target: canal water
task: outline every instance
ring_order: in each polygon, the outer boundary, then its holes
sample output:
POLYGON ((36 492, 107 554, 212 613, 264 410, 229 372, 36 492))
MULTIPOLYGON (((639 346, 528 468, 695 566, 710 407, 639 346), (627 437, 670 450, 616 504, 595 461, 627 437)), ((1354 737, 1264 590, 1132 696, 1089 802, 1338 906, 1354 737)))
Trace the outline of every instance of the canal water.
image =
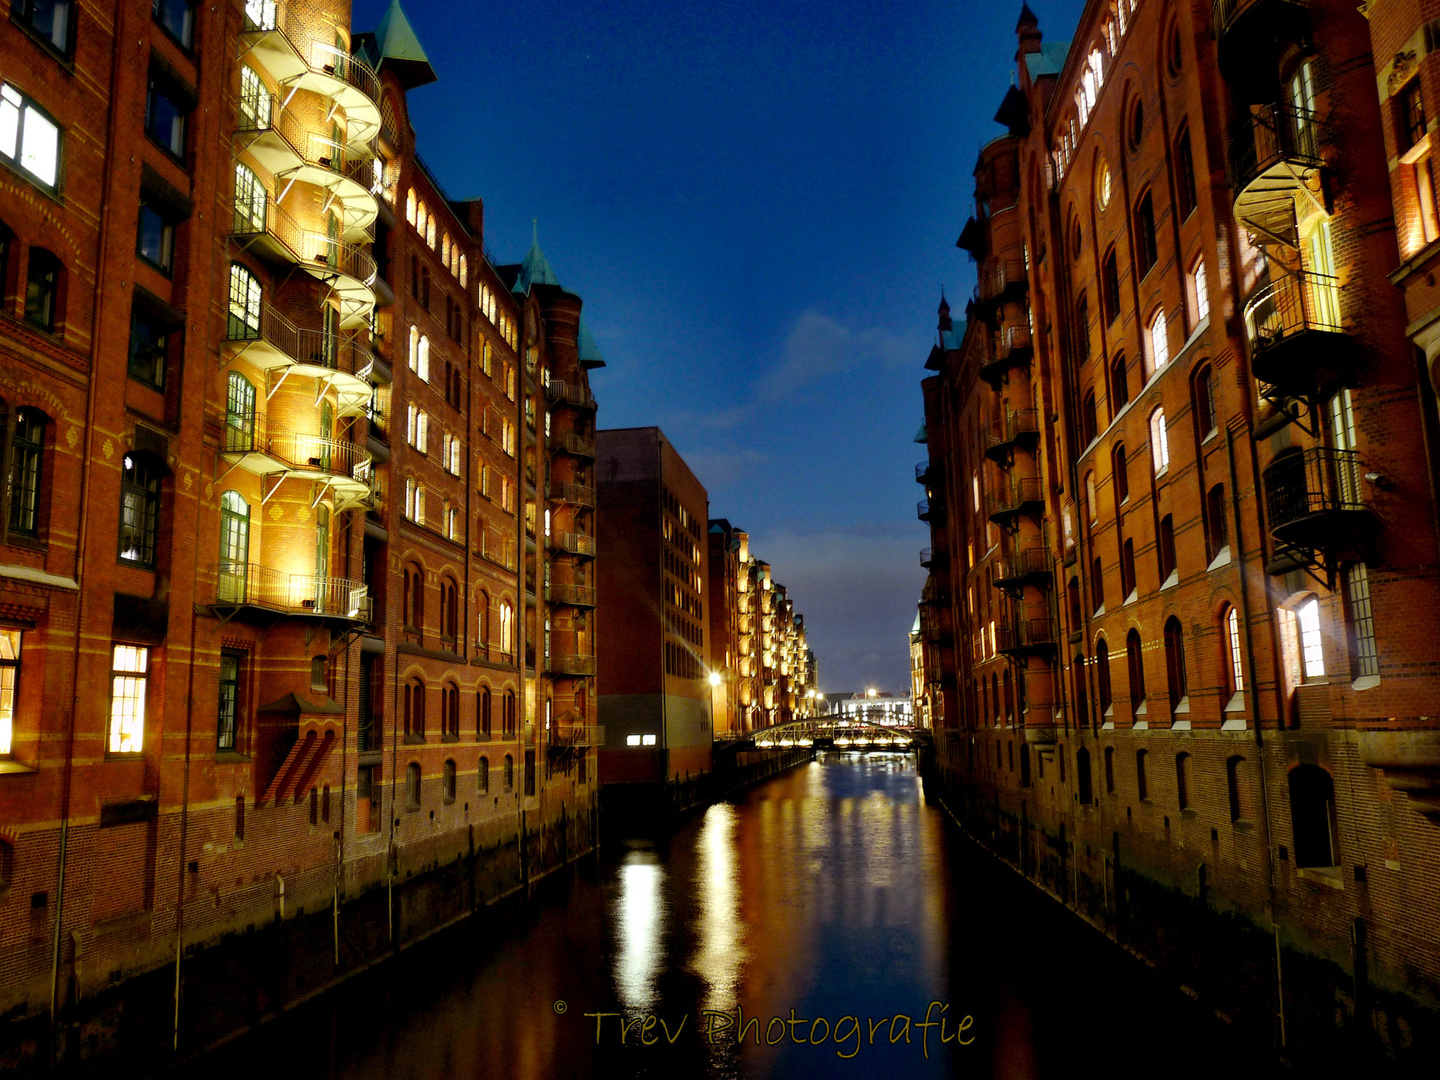
POLYGON ((1085 1076, 1210 1076, 1254 1054, 1188 999, 1153 982, 1148 972, 972 846, 923 790, 913 754, 830 753, 701 812, 671 834, 614 844, 598 858, 544 882, 527 902, 493 908, 192 1065, 187 1075, 209 1077, 300 1076, 351 1080, 490 1077, 529 1080, 575 1077, 660 1078, 984 1077, 1029 1078, 1085 1076))

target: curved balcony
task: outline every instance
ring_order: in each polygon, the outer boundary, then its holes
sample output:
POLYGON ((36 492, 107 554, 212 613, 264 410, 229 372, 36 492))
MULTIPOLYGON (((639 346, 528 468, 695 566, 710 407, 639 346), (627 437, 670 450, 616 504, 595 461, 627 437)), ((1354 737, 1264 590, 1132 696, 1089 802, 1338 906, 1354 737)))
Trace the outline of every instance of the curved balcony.
POLYGON ((366 584, 354 580, 302 574, 287 574, 265 565, 240 562, 223 562, 216 567, 215 606, 221 607, 258 609, 273 615, 313 616, 363 623, 371 622, 372 604, 366 584))
POLYGON ((933 481, 938 481, 942 472, 942 468, 939 462, 932 462, 928 458, 916 464, 915 469, 915 476, 916 482, 929 487, 933 481))
POLYGON ((594 536, 577 532, 562 532, 555 535, 552 544, 554 549, 582 558, 594 558, 596 554, 596 545, 594 536))
POLYGON ((550 445, 553 453, 567 455, 587 460, 594 460, 596 452, 595 438, 572 433, 555 437, 551 440, 550 445))
POLYGON ((593 487, 575 484, 552 484, 547 489, 547 496, 553 502, 568 503, 587 508, 593 509, 595 505, 595 491, 593 487))
POLYGON ((594 586, 579 584, 554 582, 548 588, 548 598, 552 604, 571 607, 592 609, 596 606, 596 591, 594 586))
POLYGON ((378 215, 378 202, 373 192, 373 167, 371 155, 356 155, 350 147, 304 125, 294 113, 283 108, 283 99, 269 95, 243 96, 237 103, 235 141, 237 150, 249 153, 264 169, 284 183, 298 181, 325 190, 341 210, 344 238, 353 242, 367 239, 367 231, 378 215))
POLYGON ((1035 655, 1053 652, 1056 647, 1056 637, 1051 620, 1047 617, 1021 618, 1013 623, 996 624, 996 647, 998 652, 1013 656, 1035 655))
POLYGON ((937 566, 942 567, 948 564, 949 560, 948 553, 942 549, 926 548, 920 550, 919 559, 922 568, 930 569, 937 566))
POLYGON ((1038 445, 1040 429, 1039 411, 1035 407, 1008 412, 1004 418, 993 425, 986 436, 984 452, 986 457, 1003 464, 1011 460, 1015 448, 1020 447, 1032 450, 1038 445))
POLYGON ((227 338, 223 346, 226 357, 241 358, 265 372, 283 368, 288 374, 308 376, 322 381, 338 393, 338 415, 358 415, 367 410, 372 398, 371 373, 375 355, 358 338, 331 333, 320 327, 298 328, 270 305, 261 305, 258 321, 252 322, 231 312, 227 322, 227 338))
POLYGON ((1005 381, 1008 371, 1013 367, 1023 367, 1029 364, 1033 354, 1033 342, 1027 325, 1015 324, 1003 327, 994 337, 993 349, 987 358, 981 360, 979 375, 992 389, 997 390, 1005 381))
POLYGON ((1212 0, 1212 18, 1217 44, 1217 60, 1236 100, 1252 102, 1263 99, 1265 91, 1273 93, 1280 50, 1285 43, 1302 40, 1308 29, 1308 14, 1302 0, 1212 0))
POLYGON ((1250 230, 1261 244, 1275 243, 1298 249, 1297 221, 1324 210, 1319 174, 1324 164, 1320 148, 1329 138, 1329 126, 1310 110, 1286 104, 1264 105, 1241 124, 1232 138, 1229 156, 1229 180, 1234 199, 1235 220, 1250 230))
POLYGON ((340 107, 345 113, 348 145, 358 153, 365 153, 372 145, 381 127, 380 84, 377 74, 367 63, 331 44, 292 37, 286 28, 285 7, 270 0, 246 0, 240 36, 241 57, 263 68, 283 87, 308 91, 324 96, 340 107))
POLYGON ((1342 325, 1339 281, 1330 276, 1306 272, 1288 274, 1258 289, 1244 306, 1244 323, 1252 373, 1261 381, 1269 384, 1282 394, 1315 402, 1352 380, 1358 356, 1354 341, 1342 325))
POLYGON ((1023 260, 1018 258, 999 260, 990 270, 981 272, 974 292, 974 301, 977 314, 987 319, 995 313, 1004 302, 1021 298, 1028 288, 1028 276, 1023 260))
POLYGON ((339 305, 341 329, 351 329, 364 325, 377 300, 372 286, 376 277, 376 266, 370 254, 362 247, 303 227, 267 193, 262 198, 236 198, 230 202, 230 234, 241 246, 273 261, 294 264, 328 285, 339 305))
POLYGON ((989 495, 987 499, 988 518, 999 526, 1010 527, 1021 514, 1037 514, 1044 510, 1043 482, 1035 476, 1016 480, 999 492, 989 495))
POLYGON ((587 388, 580 384, 551 379, 545 388, 547 400, 555 404, 564 404, 592 412, 597 406, 596 400, 587 388))
POLYGON ((547 662, 547 672, 553 676, 582 677, 593 677, 596 673, 596 659, 594 655, 588 654, 560 653, 552 652, 547 662))
POLYGON ((936 495, 928 499, 920 500, 917 504, 917 515, 920 521, 935 523, 945 521, 945 508, 943 500, 940 496, 936 495))
POLYGON ((1043 588, 1049 585, 1052 580, 1052 566, 1048 551, 1039 545, 1013 552, 1007 556, 993 561, 990 565, 990 579, 995 587, 1008 590, 1017 590, 1027 585, 1043 588))
POLYGON ((1324 551, 1337 558, 1365 552, 1376 528, 1376 519, 1363 497, 1364 469, 1357 452, 1321 446, 1280 455, 1263 472, 1269 530, 1278 545, 1289 545, 1313 551, 1324 551))
POLYGON ((328 437, 280 431, 269 436, 252 426, 226 426, 220 454, 236 459, 232 465, 257 475, 276 478, 277 483, 291 477, 324 483, 332 494, 336 511, 370 507, 378 497, 374 489, 374 468, 371 453, 357 444, 328 437))

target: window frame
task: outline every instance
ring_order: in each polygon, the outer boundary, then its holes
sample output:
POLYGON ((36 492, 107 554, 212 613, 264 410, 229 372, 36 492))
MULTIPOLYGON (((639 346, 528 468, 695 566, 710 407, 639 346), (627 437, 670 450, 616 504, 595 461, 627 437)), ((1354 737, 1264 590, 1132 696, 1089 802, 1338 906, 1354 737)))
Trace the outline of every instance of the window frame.
POLYGON ((65 130, 45 108, 11 83, 0 80, 0 117, 7 104, 15 110, 15 152, 11 155, 0 148, 0 159, 35 185, 57 196, 63 191, 65 156, 65 130), (44 125, 55 130, 54 164, 55 176, 52 183, 24 163, 26 155, 26 137, 29 130, 28 118, 34 112, 44 125))
POLYGON ((73 60, 80 4, 75 0, 62 0, 67 11, 67 17, 62 31, 64 42, 56 42, 53 28, 48 32, 34 23, 34 0, 11 0, 10 7, 11 18, 18 25, 35 41, 58 58, 67 62, 73 60))
POLYGON ((13 758, 15 722, 18 709, 24 648, 24 628, 18 626, 0 625, 0 642, 4 643, 0 651, 0 758, 13 758))
POLYGON ((159 553, 160 521, 162 508, 164 472, 162 464, 152 455, 137 451, 129 451, 122 457, 120 514, 117 541, 117 562, 143 570, 156 570, 159 553), (137 539, 134 556, 127 555, 126 539, 137 539), (135 522, 127 525, 127 512, 133 507, 138 515, 135 522))
POLYGON ((217 710, 216 753, 238 753, 242 695, 247 654, 244 650, 225 647, 220 654, 217 710), (227 686, 230 690, 227 698, 227 686))
POLYGON ((112 644, 112 656, 106 746, 106 757, 137 756, 144 752, 144 740, 148 698, 148 683, 151 667, 150 646, 115 640, 112 644), (136 693, 127 697, 135 706, 128 717, 119 712, 121 682, 138 684, 136 693), (120 666, 122 650, 132 650, 138 667, 126 668, 120 666), (127 720, 138 729, 138 735, 125 732, 127 720), (126 749, 125 742, 133 739, 134 745, 126 749))

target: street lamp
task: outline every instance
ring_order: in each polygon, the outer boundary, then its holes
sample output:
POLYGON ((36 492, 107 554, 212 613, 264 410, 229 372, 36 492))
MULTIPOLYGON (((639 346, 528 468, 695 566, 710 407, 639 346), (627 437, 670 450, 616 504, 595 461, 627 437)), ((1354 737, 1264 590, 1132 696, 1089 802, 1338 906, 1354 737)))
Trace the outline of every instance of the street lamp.
POLYGON ((722 675, 717 671, 712 671, 709 675, 709 682, 712 687, 718 687, 722 681, 722 675))

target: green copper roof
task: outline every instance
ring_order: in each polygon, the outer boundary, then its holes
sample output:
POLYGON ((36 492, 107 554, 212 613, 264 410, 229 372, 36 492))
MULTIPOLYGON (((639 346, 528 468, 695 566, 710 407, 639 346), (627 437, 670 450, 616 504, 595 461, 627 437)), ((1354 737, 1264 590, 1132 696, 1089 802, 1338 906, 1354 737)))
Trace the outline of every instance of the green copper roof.
POLYGON ((393 1, 381 19, 374 32, 375 50, 381 65, 395 72, 407 90, 436 81, 437 76, 404 13, 398 0, 393 1))
POLYGON ((538 243, 538 226, 536 226, 531 246, 521 265, 512 291, 521 294, 528 294, 533 285, 540 284, 562 287, 538 243))
POLYGON ((582 317, 579 323, 578 342, 578 358, 582 367, 587 368, 605 367, 605 361, 586 323, 582 317))
POLYGON ((920 444, 926 444, 928 440, 927 426, 923 422, 919 428, 913 441, 920 444))
POLYGON ((1023 54, 1023 58, 1032 81, 1043 75, 1058 75, 1063 68, 1069 47, 1069 42, 1042 43, 1039 52, 1023 54))
POLYGON ((921 630, 920 616, 918 610, 916 616, 911 632, 912 634, 919 633, 921 630))

